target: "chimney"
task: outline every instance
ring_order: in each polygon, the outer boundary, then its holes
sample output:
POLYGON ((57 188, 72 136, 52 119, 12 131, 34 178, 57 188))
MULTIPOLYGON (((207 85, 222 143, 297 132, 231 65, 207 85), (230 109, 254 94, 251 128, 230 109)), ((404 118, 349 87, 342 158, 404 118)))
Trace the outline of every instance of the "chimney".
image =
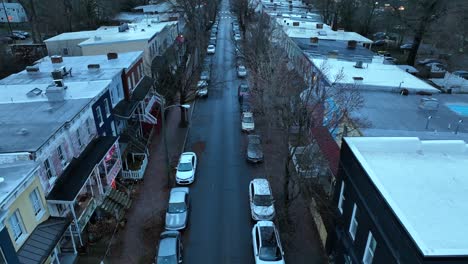
POLYGON ((34 73, 39 72, 39 67, 35 66, 27 66, 26 69, 27 72, 30 73, 34 73))
POLYGON ((63 63, 63 57, 60 55, 54 55, 50 57, 51 59, 52 64, 58 64, 63 63))
POLYGON ((316 25, 316 29, 323 29, 323 23, 317 23, 316 25))
POLYGON ((319 38, 317 37, 312 37, 311 36, 310 41, 311 46, 318 46, 319 38))
POLYGON ((107 59, 110 60, 117 59, 118 57, 118 53, 112 52, 108 53, 107 54, 107 59))
POLYGON ((100 64, 90 64, 87 66, 89 71, 98 71, 100 68, 100 64))
POLYGON ((64 101, 65 93, 66 86, 57 86, 55 84, 48 86, 46 89, 46 95, 48 99, 49 102, 55 102, 64 101))
POLYGON ((63 79, 62 71, 58 70, 55 70, 51 72, 52 78, 55 80, 59 79, 63 79))
POLYGON ((347 48, 350 49, 356 49, 357 43, 357 41, 353 40, 349 40, 348 43, 347 48))

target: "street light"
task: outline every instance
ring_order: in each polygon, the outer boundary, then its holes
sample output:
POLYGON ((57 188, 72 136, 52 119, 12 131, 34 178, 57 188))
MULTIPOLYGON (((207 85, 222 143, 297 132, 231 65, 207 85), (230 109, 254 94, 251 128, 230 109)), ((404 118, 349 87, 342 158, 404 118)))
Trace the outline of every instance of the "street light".
POLYGON ((171 178, 170 171, 169 156, 167 140, 165 122, 165 113, 167 109, 175 107, 180 107, 185 109, 189 109, 191 105, 185 104, 179 104, 171 105, 166 107, 165 105, 165 101, 163 98, 162 103, 162 119, 161 117, 162 124, 163 136, 165 152, 166 160, 166 170, 168 183, 167 181, 167 184, 169 188, 171 185, 171 178))

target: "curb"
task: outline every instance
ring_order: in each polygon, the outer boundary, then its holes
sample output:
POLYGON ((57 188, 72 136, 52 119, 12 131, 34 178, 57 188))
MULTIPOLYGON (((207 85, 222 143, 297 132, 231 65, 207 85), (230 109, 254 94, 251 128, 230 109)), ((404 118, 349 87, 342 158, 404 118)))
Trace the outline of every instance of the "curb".
POLYGON ((192 118, 196 103, 199 100, 194 100, 191 109, 189 117, 189 123, 184 139, 182 146, 181 152, 179 153, 183 153, 185 149, 186 144, 191 125, 192 121, 192 118))

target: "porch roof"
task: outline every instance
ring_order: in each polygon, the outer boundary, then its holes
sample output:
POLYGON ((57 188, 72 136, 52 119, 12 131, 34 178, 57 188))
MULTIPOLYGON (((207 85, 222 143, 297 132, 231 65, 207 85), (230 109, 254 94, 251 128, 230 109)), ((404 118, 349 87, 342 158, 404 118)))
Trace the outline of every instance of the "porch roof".
POLYGON ((117 140, 117 137, 109 136, 102 136, 92 141, 81 154, 78 158, 74 158, 58 180, 51 191, 47 196, 47 200, 66 201, 73 201, 89 177, 89 176, 95 167, 104 157, 107 152, 117 140))
POLYGON ((115 116, 122 119, 130 119, 136 109, 138 105, 138 101, 130 100, 131 101, 126 100, 122 100, 116 105, 112 111, 114 115, 115 116))
POLYGON ((20 264, 31 264, 44 263, 48 258, 59 241, 71 223, 71 219, 67 218, 57 217, 50 217, 50 218, 37 226, 22 246, 17 253, 19 260, 20 264))
POLYGON ((336 141, 334 140, 327 127, 322 126, 320 127, 315 127, 310 130, 319 147, 321 152, 325 158, 328 162, 329 167, 332 173, 336 176, 337 174, 340 156, 340 149, 336 141))
POLYGON ((150 89, 153 84, 153 79, 147 76, 144 76, 137 86, 133 91, 131 99, 135 101, 140 101, 144 99, 148 93, 150 89))

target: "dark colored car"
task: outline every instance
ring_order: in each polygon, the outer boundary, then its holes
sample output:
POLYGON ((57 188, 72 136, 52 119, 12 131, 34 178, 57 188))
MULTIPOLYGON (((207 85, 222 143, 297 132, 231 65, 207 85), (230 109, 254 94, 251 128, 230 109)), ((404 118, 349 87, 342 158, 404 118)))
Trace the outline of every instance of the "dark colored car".
POLYGON ((378 40, 373 42, 373 46, 384 46, 386 44, 386 40, 382 39, 380 40, 378 40))
POLYGON ((247 138, 248 138, 247 155, 247 161, 255 163, 262 162, 264 157, 261 142, 261 137, 258 135, 248 135, 247 138))
POLYGON ((426 65, 432 63, 436 63, 443 64, 443 62, 441 60, 432 58, 426 58, 428 59, 421 60, 416 63, 419 65, 426 65))
POLYGON ((180 233, 177 231, 166 231, 161 233, 159 245, 158 253, 156 257, 156 264, 174 264, 183 262, 183 255, 182 250, 183 250, 180 233))
POLYGON ((407 43, 400 46, 401 51, 402 50, 411 50, 413 47, 413 43, 407 43))
POLYGON ((205 80, 203 81, 209 82, 210 80, 210 71, 208 70, 204 70, 201 72, 200 79, 201 80, 205 80))
POLYGON ((238 100, 240 101, 242 100, 244 96, 248 96, 249 94, 249 85, 245 83, 241 83, 238 87, 238 100))

